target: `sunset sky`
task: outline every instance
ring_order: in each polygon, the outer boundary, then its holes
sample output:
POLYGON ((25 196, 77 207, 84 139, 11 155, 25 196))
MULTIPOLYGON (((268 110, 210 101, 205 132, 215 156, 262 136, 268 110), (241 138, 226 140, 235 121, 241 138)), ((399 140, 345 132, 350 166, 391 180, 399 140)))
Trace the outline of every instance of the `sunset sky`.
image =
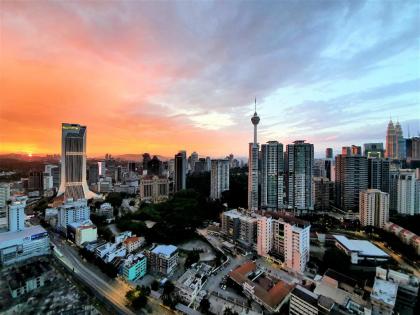
POLYGON ((390 116, 401 121, 405 135, 409 127, 412 137, 420 131, 420 1, 249 1, 151 2, 129 1, 124 2, 98 1, 39 1, 15 2, 1 0, 0 9, 0 153, 60 153, 61 122, 78 123, 87 126, 88 156, 147 152, 169 156, 181 149, 196 151, 201 155, 222 156, 231 153, 241 156, 247 156, 247 143, 252 140, 252 125, 250 121, 255 96, 261 121, 259 127, 259 141, 277 140, 285 144, 301 138, 315 144, 315 151, 320 156, 327 146, 336 148, 346 145, 385 141, 385 130, 390 116))

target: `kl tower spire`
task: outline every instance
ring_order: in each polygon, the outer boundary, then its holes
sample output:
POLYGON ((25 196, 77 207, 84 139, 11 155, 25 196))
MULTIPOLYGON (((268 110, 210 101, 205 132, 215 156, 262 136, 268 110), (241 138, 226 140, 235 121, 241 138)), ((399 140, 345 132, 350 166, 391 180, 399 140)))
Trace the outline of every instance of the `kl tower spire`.
POLYGON ((254 127, 254 138, 252 143, 249 143, 249 148, 248 171, 248 208, 250 211, 254 211, 258 210, 259 203, 258 196, 258 184, 259 180, 258 179, 259 175, 258 166, 259 144, 257 142, 257 126, 260 121, 260 117, 258 115, 256 111, 256 99, 255 97, 254 106, 254 114, 251 118, 251 121, 254 127))

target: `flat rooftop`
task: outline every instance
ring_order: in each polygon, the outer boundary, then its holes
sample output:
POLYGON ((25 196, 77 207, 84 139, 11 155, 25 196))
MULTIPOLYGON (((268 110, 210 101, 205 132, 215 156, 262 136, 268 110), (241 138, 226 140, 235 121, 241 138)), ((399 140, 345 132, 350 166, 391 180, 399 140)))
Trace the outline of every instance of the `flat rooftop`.
POLYGON ((36 226, 27 227, 23 230, 21 231, 0 233, 0 244, 4 242, 5 242, 18 239, 23 239, 27 237, 31 237, 34 235, 45 233, 48 235, 46 230, 41 226, 40 225, 36 225, 36 226))
POLYGON ((376 278, 375 281, 371 294, 371 299, 374 299, 382 302, 388 305, 394 306, 395 304, 397 294, 398 286, 397 284, 391 282, 376 278))
POLYGON ((176 250, 177 252, 177 247, 173 245, 157 245, 152 251, 152 253, 157 254, 161 254, 165 256, 171 256, 176 250))
POLYGON ((342 235, 333 235, 337 242, 338 242, 349 251, 353 252, 357 252, 361 256, 370 256, 387 258, 390 256, 389 255, 379 248, 370 242, 366 240, 356 240, 348 239, 346 236, 342 235))

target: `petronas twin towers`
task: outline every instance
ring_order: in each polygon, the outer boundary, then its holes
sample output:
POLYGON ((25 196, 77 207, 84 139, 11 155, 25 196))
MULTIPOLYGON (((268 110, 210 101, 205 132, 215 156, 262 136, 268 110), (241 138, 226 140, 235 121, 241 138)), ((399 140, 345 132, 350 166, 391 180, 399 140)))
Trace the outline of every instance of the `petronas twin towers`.
POLYGON ((386 144, 386 152, 385 157, 392 159, 404 159, 406 156, 405 144, 405 140, 403 136, 403 132, 400 123, 398 122, 394 125, 391 119, 387 127, 386 144))

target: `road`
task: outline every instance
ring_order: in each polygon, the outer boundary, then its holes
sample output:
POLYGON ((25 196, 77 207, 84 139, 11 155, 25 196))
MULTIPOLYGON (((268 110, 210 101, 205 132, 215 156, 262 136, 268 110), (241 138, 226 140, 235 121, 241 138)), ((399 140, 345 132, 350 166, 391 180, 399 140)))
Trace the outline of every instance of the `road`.
POLYGON ((372 242, 383 250, 389 255, 396 261, 397 261, 399 265, 403 268, 407 270, 410 270, 415 276, 420 277, 420 270, 407 263, 402 257, 392 250, 385 246, 383 242, 375 241, 372 242))
POLYGON ((124 282, 115 280, 107 281, 105 280, 92 270, 84 263, 83 263, 75 250, 66 244, 63 244, 63 241, 51 235, 51 241, 64 256, 58 258, 70 268, 81 278, 102 296, 112 303, 121 314, 135 314, 125 306, 126 303, 125 294, 129 290, 123 286, 124 282))

